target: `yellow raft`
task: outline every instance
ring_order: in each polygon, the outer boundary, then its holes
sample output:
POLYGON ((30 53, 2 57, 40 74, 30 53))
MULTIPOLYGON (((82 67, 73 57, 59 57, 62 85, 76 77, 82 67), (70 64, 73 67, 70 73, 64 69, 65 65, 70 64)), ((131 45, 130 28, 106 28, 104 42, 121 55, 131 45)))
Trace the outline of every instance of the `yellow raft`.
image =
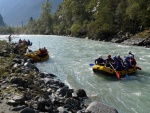
POLYGON ((49 57, 48 51, 45 55, 41 56, 40 57, 37 53, 40 51, 38 49, 37 51, 26 53, 25 56, 26 58, 30 58, 34 60, 34 62, 44 61, 48 59, 49 57))
POLYGON ((115 75, 116 77, 116 73, 119 73, 120 77, 122 77, 126 75, 127 74, 132 74, 136 72, 138 68, 140 70, 142 69, 136 66, 132 68, 127 70, 117 71, 116 71, 110 67, 108 67, 101 65, 96 65, 96 63, 93 67, 93 72, 97 73, 95 72, 99 73, 102 73, 107 75, 111 75, 114 76, 115 75))

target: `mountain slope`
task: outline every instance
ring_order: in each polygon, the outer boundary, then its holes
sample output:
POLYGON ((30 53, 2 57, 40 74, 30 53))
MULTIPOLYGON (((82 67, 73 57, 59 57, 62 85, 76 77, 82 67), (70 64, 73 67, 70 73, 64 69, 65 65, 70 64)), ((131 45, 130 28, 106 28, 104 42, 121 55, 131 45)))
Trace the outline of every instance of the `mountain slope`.
MULTIPOLYGON (((42 4, 46 1, 44 0, 36 0, 36 2, 33 0, 14 0, 16 1, 12 0, 0 0, 0 14, 2 15, 4 22, 8 25, 17 25, 26 24, 31 16, 32 17, 34 18, 32 19, 38 18, 41 12, 41 10, 42 4)), ((62 1, 63 0, 50 0, 52 3, 52 13, 54 13, 56 11, 57 7, 62 1)))
POLYGON ((0 13, 0 26, 5 26, 5 24, 3 20, 3 18, 0 13))

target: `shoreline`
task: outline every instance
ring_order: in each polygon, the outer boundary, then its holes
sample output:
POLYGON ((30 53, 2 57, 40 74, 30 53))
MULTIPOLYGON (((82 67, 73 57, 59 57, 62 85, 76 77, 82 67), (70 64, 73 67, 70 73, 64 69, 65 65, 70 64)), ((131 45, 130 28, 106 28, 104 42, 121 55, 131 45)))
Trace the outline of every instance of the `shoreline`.
POLYGON ((0 103, 1 101, 0 108, 0 113, 13 113, 17 112, 22 113, 29 113, 27 112, 34 113, 42 112, 55 113, 70 113, 68 112, 75 113, 89 113, 91 112, 96 113, 100 112, 111 113, 119 113, 116 109, 98 102, 93 102, 88 105, 84 101, 89 98, 84 90, 85 89, 71 89, 64 83, 58 79, 56 75, 50 74, 52 73, 40 72, 39 70, 30 59, 24 58, 24 56, 20 54, 14 54, 13 51, 15 44, 3 43, 5 44, 1 44, 0 57, 1 62, 0 65, 0 103), (8 44, 10 46, 5 46, 8 44))
MULTIPOLYGON (((101 41, 114 43, 119 44, 123 44, 131 46, 136 46, 141 47, 150 48, 150 29, 146 30, 142 31, 144 32, 140 32, 134 35, 130 34, 127 32, 128 33, 119 32, 118 34, 111 37, 106 38, 105 40, 101 40, 87 37, 86 36, 80 37, 75 37, 78 38, 83 38, 96 41, 101 41)), ((19 35, 42 35, 40 34, 12 34, 12 39, 17 38, 19 38, 19 35)), ((58 36, 65 36, 70 37, 70 35, 55 35, 58 36)), ((2 38, 8 38, 9 34, 5 35, 2 36, 6 36, 2 38)))

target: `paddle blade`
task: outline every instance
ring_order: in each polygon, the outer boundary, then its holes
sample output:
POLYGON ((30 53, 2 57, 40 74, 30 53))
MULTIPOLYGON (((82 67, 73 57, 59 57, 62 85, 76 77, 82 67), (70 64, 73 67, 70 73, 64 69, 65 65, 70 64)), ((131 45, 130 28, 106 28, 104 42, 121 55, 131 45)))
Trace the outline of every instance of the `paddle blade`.
POLYGON ((141 68, 137 66, 136 65, 136 69, 141 70, 141 68))
POLYGON ((89 66, 94 66, 94 64, 89 64, 89 66))
POLYGON ((126 74, 125 78, 129 78, 128 74, 126 74))
POLYGON ((116 75, 119 80, 120 76, 118 72, 116 72, 116 75))

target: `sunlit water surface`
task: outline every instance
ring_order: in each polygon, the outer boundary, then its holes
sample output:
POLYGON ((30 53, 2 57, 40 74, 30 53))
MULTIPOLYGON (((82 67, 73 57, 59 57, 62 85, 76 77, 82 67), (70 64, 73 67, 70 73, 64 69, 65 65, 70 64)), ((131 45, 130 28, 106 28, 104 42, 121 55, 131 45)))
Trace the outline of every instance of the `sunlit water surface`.
MULTIPOLYGON (((36 50, 45 46, 48 50, 50 55, 50 59, 46 61, 41 63, 41 62, 36 64, 40 71, 45 72, 56 74, 58 78, 64 82, 72 88, 77 89, 81 88, 85 90, 88 96, 91 100, 89 101, 98 101, 110 106, 114 107, 121 113, 149 113, 150 111, 150 63, 150 49, 148 48, 124 45, 113 43, 96 41, 85 39, 61 36, 47 35, 49 36, 41 35, 19 35, 14 37, 13 42, 18 42, 19 38, 24 39, 28 39, 34 44, 29 48, 32 50, 36 50), (137 73, 127 79, 123 78, 121 80, 117 80, 113 78, 102 75, 97 75, 93 73, 92 68, 88 65, 95 62, 93 61, 101 54, 105 59, 109 53, 113 56, 119 54, 123 57, 126 55, 128 50, 130 50, 134 53, 136 61, 137 61, 137 65, 141 67, 143 71, 137 71, 137 73)), ((0 37, 5 40, 6 36, 1 36, 0 37)))

